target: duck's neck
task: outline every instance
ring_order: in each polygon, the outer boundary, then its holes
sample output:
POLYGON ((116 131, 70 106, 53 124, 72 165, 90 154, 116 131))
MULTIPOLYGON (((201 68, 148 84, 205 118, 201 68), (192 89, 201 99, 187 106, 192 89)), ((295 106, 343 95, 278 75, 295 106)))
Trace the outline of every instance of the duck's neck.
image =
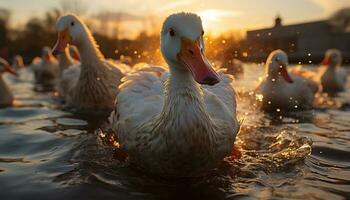
POLYGON ((201 99, 201 91, 198 85, 195 81, 190 72, 183 70, 182 70, 175 68, 170 68, 170 75, 167 86, 166 90, 169 94, 166 94, 168 98, 172 98, 176 97, 179 92, 183 93, 184 92, 188 92, 190 93, 199 100, 201 99))
POLYGON ((62 75, 62 72, 69 67, 69 66, 74 64, 74 60, 73 59, 69 54, 66 49, 65 52, 61 55, 60 55, 59 59, 60 63, 59 61, 60 71, 60 75, 62 75))
POLYGON ((85 31, 85 35, 84 33, 79 42, 75 44, 77 47, 79 51, 81 59, 81 67, 82 65, 81 77, 86 73, 94 74, 95 73, 99 70, 98 68, 101 64, 101 60, 104 59, 103 55, 100 51, 97 44, 89 30, 86 27, 85 31))
POLYGON ((329 64, 327 68, 328 71, 335 71, 335 70, 339 65, 338 64, 330 63, 329 64))
MULTIPOLYGON (((265 80, 269 83, 274 84, 279 83, 277 84, 282 84, 287 83, 284 79, 279 73, 280 72, 273 71, 272 69, 276 67, 274 66, 268 65, 270 66, 266 67, 265 75, 263 76, 265 76, 265 80)), ((268 62, 270 62, 269 60, 268 62)))
POLYGON ((205 128, 211 126, 211 121, 209 116, 205 109, 205 105, 202 92, 200 87, 194 80, 192 76, 189 71, 184 71, 174 67, 170 67, 170 76, 165 85, 165 100, 163 109, 160 115, 161 123, 167 127, 173 127, 181 129, 176 131, 188 132, 194 128, 190 126, 195 126, 205 128))

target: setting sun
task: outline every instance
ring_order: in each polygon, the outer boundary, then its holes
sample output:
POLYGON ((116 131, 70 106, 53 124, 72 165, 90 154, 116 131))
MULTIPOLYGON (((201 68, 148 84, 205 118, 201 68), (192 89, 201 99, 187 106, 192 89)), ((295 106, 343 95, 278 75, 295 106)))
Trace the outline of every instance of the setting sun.
POLYGON ((228 22, 234 18, 235 17, 240 16, 244 13, 240 11, 234 11, 215 9, 206 9, 208 10, 203 10, 196 13, 201 17, 203 24, 203 25, 206 30, 214 35, 217 35, 224 31, 228 28, 230 24, 228 22))

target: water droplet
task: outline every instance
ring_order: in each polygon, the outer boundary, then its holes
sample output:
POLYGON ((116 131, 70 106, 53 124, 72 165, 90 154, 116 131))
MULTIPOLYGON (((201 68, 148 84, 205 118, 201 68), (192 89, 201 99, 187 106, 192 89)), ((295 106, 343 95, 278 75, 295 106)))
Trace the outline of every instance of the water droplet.
POLYGON ((263 100, 263 95, 261 94, 257 94, 256 96, 256 100, 260 101, 261 103, 263 100))

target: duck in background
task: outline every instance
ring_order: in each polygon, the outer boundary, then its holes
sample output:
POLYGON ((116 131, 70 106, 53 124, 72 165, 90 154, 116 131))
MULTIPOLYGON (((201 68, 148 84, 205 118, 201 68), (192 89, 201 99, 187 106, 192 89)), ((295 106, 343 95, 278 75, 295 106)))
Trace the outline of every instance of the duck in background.
POLYGON ((13 58, 12 67, 17 71, 18 71, 24 68, 25 67, 23 59, 23 57, 19 55, 15 55, 13 58))
POLYGON ((236 78, 238 78, 242 77, 244 73, 243 62, 236 58, 234 58, 234 54, 230 51, 228 51, 223 53, 222 63, 220 65, 227 69, 227 73, 232 75, 236 78))
POLYGON ((1 58, 0 59, 0 107, 2 107, 11 106, 13 102, 14 98, 14 97, 11 91, 8 87, 3 79, 2 74, 6 72, 11 73, 11 74, 16 76, 18 75, 14 69, 9 65, 7 61, 1 58))
POLYGON ((336 95, 339 92, 343 91, 347 82, 347 71, 341 67, 342 61, 342 56, 340 51, 336 49, 330 49, 326 51, 326 52, 323 60, 320 67, 316 72, 305 69, 300 66, 290 70, 294 73, 307 79, 315 81, 319 84, 320 91, 324 92, 332 96, 336 95))
MULTIPOLYGON (((76 46, 79 52, 81 59, 80 68, 80 72, 75 71, 74 76, 72 73, 66 80, 70 82, 70 86, 65 93, 65 99, 67 106, 74 108, 77 112, 81 112, 91 114, 108 114, 114 109, 114 101, 117 93, 120 80, 124 75, 118 65, 115 64, 106 60, 100 51, 97 44, 90 31, 80 18, 73 14, 69 14, 62 16, 57 20, 58 40, 54 48, 54 54, 57 55, 63 53, 68 44, 76 46)), ((61 75, 65 76, 65 72, 61 75)))
POLYGON ((80 61, 80 56, 78 51, 76 47, 71 45, 70 45, 68 46, 67 46, 62 54, 58 55, 59 66, 60 70, 60 78, 62 75, 63 71, 67 69, 71 66, 79 63, 80 61))
POLYGON ((200 17, 195 14, 187 13, 178 13, 170 16, 165 20, 161 33, 161 51, 170 69, 154 66, 137 66, 138 70, 125 76, 121 85, 119 94, 117 95, 115 111, 111 115, 110 120, 122 149, 126 151, 131 162, 149 172, 164 176, 191 177, 204 175, 226 157, 231 155, 235 139, 240 126, 236 117, 236 105, 235 92, 231 84, 234 77, 230 75, 215 71, 206 57, 203 39, 204 33, 200 17))
POLYGON ((336 94, 338 92, 343 91, 347 81, 347 71, 343 68, 341 68, 342 60, 342 56, 340 51, 336 49, 330 49, 326 51, 324 59, 322 63, 323 66, 325 66, 320 69, 320 82, 322 87, 322 91, 328 93, 332 95, 336 94))
POLYGON ((13 57, 12 67, 14 68, 18 75, 18 76, 15 77, 15 80, 18 81, 26 82, 30 83, 33 81, 34 77, 32 72, 29 66, 25 65, 23 59, 24 58, 20 55, 17 55, 13 57))
POLYGON ((67 97, 67 93, 71 88, 72 86, 76 85, 77 77, 79 77, 81 71, 80 58, 79 52, 75 46, 71 45, 67 46, 62 54, 58 55, 59 60, 60 72, 60 77, 57 84, 57 92, 58 90, 60 96, 64 98, 66 95, 67 97))
POLYGON ((269 112, 294 111, 308 109, 312 108, 315 94, 318 90, 318 85, 313 81, 302 77, 296 74, 289 73, 287 69, 288 63, 288 56, 284 51, 280 50, 276 50, 271 52, 267 59, 265 66, 265 73, 264 78, 256 90, 258 97, 260 96, 263 98, 259 98, 262 102, 262 109, 269 112))
POLYGON ((57 59, 52 55, 52 53, 51 48, 47 47, 44 47, 42 51, 42 56, 40 61, 38 60, 35 62, 39 62, 34 65, 33 66, 34 75, 35 79, 35 85, 36 83, 35 89, 39 91, 50 91, 54 90, 57 78, 59 77, 59 68, 57 59))

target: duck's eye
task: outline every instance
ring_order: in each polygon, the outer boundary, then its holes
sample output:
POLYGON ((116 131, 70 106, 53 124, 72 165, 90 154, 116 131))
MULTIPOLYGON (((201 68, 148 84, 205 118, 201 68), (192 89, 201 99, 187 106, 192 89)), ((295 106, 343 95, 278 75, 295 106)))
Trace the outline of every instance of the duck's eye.
POLYGON ((174 36, 175 34, 175 32, 171 27, 169 31, 170 36, 174 36))
POLYGON ((202 34, 201 32, 202 36, 204 35, 204 31, 202 29, 202 34))
POLYGON ((278 63, 280 61, 279 57, 278 57, 275 59, 278 63))
POLYGON ((71 23, 71 26, 74 26, 75 24, 73 20, 71 23))

